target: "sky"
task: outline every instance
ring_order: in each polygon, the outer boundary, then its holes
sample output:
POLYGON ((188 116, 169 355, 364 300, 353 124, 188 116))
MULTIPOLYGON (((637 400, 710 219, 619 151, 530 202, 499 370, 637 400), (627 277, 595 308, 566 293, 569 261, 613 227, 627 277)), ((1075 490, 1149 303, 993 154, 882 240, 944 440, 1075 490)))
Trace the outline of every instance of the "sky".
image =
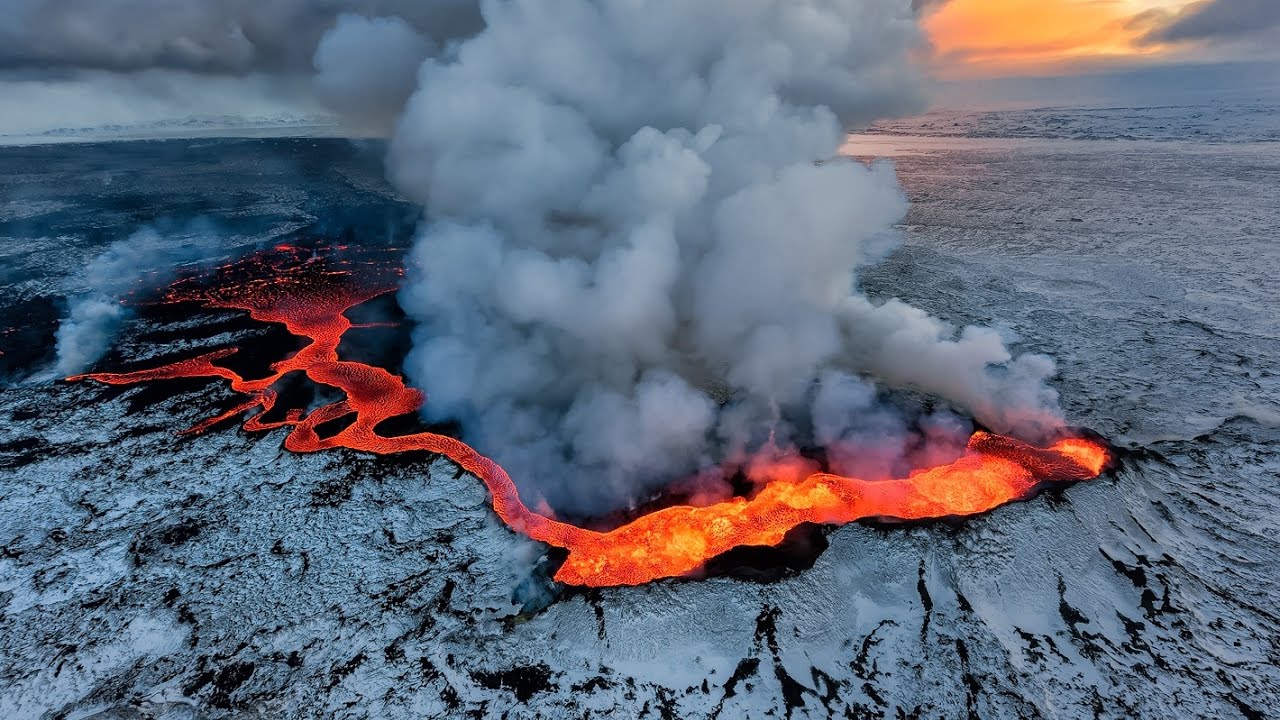
MULTIPOLYGON (((480 22, 473 0, 176 0, 3 0, 6 10, 0 14, 0 137, 37 134, 49 129, 141 124, 195 117, 225 116, 262 118, 311 117, 325 113, 314 92, 312 56, 321 38, 343 12, 401 16, 429 37, 451 27, 462 37, 480 22)), ((1071 104, 1076 83, 1027 85, 1027 79, 1108 76, 1119 81, 1156 68, 1168 87, 1179 85, 1178 67, 1193 68, 1184 78, 1205 78, 1199 67, 1245 62, 1255 69, 1239 75, 1257 76, 1259 61, 1280 71, 1280 0, 910 0, 920 14, 927 45, 917 56, 939 83, 938 103, 954 97, 1004 97, 1031 103, 1018 95, 1031 86, 1038 104, 1071 104)), ((1238 74, 1228 68, 1215 76, 1228 83, 1238 74)))
POLYGON ((1073 74, 1087 72, 1126 71, 1145 66, 1270 58, 1280 44, 1280 0, 1018 0, 935 0, 922 22, 934 47, 931 62, 936 74, 944 79, 1073 74))
POLYGON ((1280 97, 1280 0, 925 0, 922 24, 932 45, 924 60, 938 82, 931 99, 935 108, 971 110, 1050 106, 1157 105, 1202 105, 1280 97))
POLYGON ((1117 0, 1110 2, 1094 0, 952 0, 928 16, 924 24, 936 52, 935 66, 943 76, 984 77, 1064 71, 1086 62, 1096 63, 1145 58, 1156 59, 1166 51, 1162 47, 1140 45, 1137 40, 1141 33, 1130 28, 1129 19, 1150 10, 1177 10, 1184 0, 1117 0))

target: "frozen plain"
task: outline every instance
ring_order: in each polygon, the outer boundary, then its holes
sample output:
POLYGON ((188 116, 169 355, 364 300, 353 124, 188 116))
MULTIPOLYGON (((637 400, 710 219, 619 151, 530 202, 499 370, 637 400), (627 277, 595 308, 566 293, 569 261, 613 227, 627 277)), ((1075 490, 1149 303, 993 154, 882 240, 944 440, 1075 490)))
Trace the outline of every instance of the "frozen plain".
MULTIPOLYGON (((517 592, 543 552, 494 520, 481 485, 443 461, 394 462, 350 454, 288 455, 278 438, 226 428, 193 440, 171 435, 230 397, 220 386, 182 383, 163 391, 19 382, 46 358, 39 346, 56 322, 57 297, 76 290, 76 275, 113 226, 198 212, 215 217, 241 245, 340 227, 391 232, 412 217, 379 182, 375 156, 332 141, 178 142, 0 150, 0 167, 10 168, 0 217, 6 326, 28 322, 51 329, 7 333, 31 347, 9 353, 0 408, 0 716, 16 718, 824 717, 1261 717, 1280 704, 1280 459, 1280 340, 1278 336, 1280 144, 1251 136, 1210 143, 1185 136, 1108 140, 951 131, 946 138, 880 133, 852 140, 852 155, 891 155, 913 204, 900 249, 859 279, 877 298, 900 297, 954 322, 1002 324, 1028 349, 1054 355, 1067 416, 1128 448, 1121 471, 956 525, 839 528, 813 568, 768 585, 720 579, 561 595, 543 609, 521 608, 517 592), (83 199, 26 193, 57 172, 82 178, 83 199), (159 176, 202 159, 206 168, 179 190, 159 176), (332 215, 337 205, 359 208, 359 221, 332 215), (72 170, 88 154, 96 170, 72 170)), ((144 363, 158 351, 185 353, 260 332, 216 314, 192 319, 142 316, 128 327, 107 363, 144 363)))

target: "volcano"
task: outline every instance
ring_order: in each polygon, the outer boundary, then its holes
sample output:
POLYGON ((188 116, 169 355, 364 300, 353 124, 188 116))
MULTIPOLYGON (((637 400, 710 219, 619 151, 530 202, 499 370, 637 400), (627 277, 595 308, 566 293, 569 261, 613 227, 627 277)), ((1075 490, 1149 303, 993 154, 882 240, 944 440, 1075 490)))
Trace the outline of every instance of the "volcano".
POLYGON ((340 448, 381 455, 419 452, 443 455, 480 480, 490 493, 493 510, 506 525, 532 539, 568 551, 553 579, 566 584, 593 587, 635 585, 698 572, 707 562, 737 548, 778 546, 793 530, 805 524, 838 525, 860 520, 914 521, 975 515, 1032 496, 1045 486, 1094 479, 1112 463, 1107 445, 1090 437, 1063 437, 1045 448, 980 430, 974 433, 960 459, 889 480, 868 480, 814 471, 799 455, 779 457, 750 471, 760 490, 755 494, 705 506, 672 505, 650 512, 608 531, 590 530, 529 508, 506 470, 459 439, 432 432, 387 436, 378 431, 387 421, 419 412, 427 397, 387 369, 340 358, 339 347, 347 331, 360 326, 346 316, 353 308, 396 290, 401 272, 392 255, 339 247, 319 252, 287 245, 218 268, 211 278, 186 278, 166 290, 161 303, 197 303, 208 308, 245 311, 256 321, 279 324, 306 343, 299 351, 275 363, 263 377, 248 378, 225 364, 240 351, 230 347, 142 371, 76 375, 67 380, 123 385, 175 379, 218 378, 247 399, 180 432, 199 435, 229 420, 252 412, 242 427, 251 432, 289 429, 283 447, 294 453, 311 453, 340 448), (313 383, 340 391, 344 397, 306 412, 293 408, 280 420, 266 420, 279 401, 279 384, 293 373, 301 373, 313 383), (322 431, 336 425, 341 428, 327 435, 322 431))
MULTIPOLYGON (((174 435, 253 399, 221 375, 117 385, 26 381, 50 370, 67 299, 84 292, 85 267, 144 223, 205 212, 223 229, 207 257, 160 275, 130 275, 123 322, 93 372, 147 370, 235 350, 207 364, 253 382, 277 375, 273 363, 306 361, 313 339, 254 312, 308 320, 312 332, 338 311, 352 323, 336 347, 337 361, 384 369, 419 388, 403 361, 428 328, 399 310, 401 250, 413 243, 420 216, 384 180, 385 145, 332 141, 235 139, 0 148, 11 242, 0 284, 0 371, 7 379, 0 411, 0 717, 276 717, 566 717, 771 718, 1164 717, 1176 700, 1181 716, 1260 717, 1279 704, 1276 654, 1280 501, 1274 492, 1280 369, 1273 278, 1256 259, 1275 218, 1272 146, 1156 143, 1126 150, 1119 144, 1057 141, 940 149, 930 139, 895 163, 913 204, 904 246, 856 278, 877 303, 897 298, 959 324, 1003 321, 1025 339, 1015 348, 1053 356, 1065 414, 1116 443, 1117 469, 1078 484, 1038 481, 1039 497, 982 513, 902 522, 873 516, 838 527, 803 523, 776 545, 742 545, 675 579, 609 589, 551 583, 572 553, 530 540, 498 519, 485 485, 440 454, 346 449, 296 454, 282 446, 298 425, 246 433, 243 422, 283 423, 349 397, 298 368, 277 379, 270 413, 259 405, 195 434, 174 435), (372 299, 341 312, 351 291, 372 299)), ((795 433, 803 453, 749 480, 708 463, 719 478, 712 494, 681 472, 614 515, 535 495, 558 479, 525 471, 508 447, 468 426, 433 425, 447 399, 433 394, 421 408, 373 426, 385 438, 429 432, 459 438, 506 467, 528 509, 601 535, 681 513, 698 521, 701 502, 752 509, 771 484, 846 468, 795 433)), ((876 406, 930 413, 929 392, 882 394, 876 406)), ((327 444, 359 420, 355 411, 313 427, 316 443, 327 444)), ((1127 108, 1110 114, 1119 129, 1133 117, 1127 108)), ((969 433, 946 448, 958 460, 969 433)), ((1000 453, 989 437, 974 452, 1000 453)))

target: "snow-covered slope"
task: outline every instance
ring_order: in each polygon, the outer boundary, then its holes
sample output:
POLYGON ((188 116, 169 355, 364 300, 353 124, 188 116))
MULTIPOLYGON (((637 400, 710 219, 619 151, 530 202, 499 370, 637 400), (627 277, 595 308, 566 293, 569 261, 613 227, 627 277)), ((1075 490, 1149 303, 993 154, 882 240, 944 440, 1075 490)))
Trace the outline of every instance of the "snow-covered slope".
POLYGON ((1075 107, 1042 107, 1017 110, 978 111, 940 110, 916 117, 878 123, 871 129, 871 133, 899 136, 1097 140, 1193 141, 1203 143, 1280 142, 1280 121, 1274 101, 1253 100, 1202 105, 1075 107))
MULTIPOLYGON (((905 226, 907 245, 862 280, 879 297, 898 295, 953 321, 1005 322, 1025 346, 1056 355, 1069 416, 1131 448, 1117 474, 956 525, 839 528, 815 567, 769 585, 721 579, 589 592, 552 587, 538 571, 542 551, 496 522, 479 483, 432 457, 391 461, 345 453, 296 456, 281 450, 279 435, 251 436, 230 427, 196 439, 171 435, 231 396, 216 384, 110 389, 84 385, 10 385, 0 396, 0 716, 16 718, 827 717, 1263 717, 1280 702, 1280 503, 1275 492, 1280 405, 1275 184, 1280 178, 1280 149, 1273 145, 1156 147, 1118 142, 1064 150, 1058 145, 923 151, 897 160, 915 207, 905 226)), ((297 197, 256 185, 237 167, 225 179, 266 217, 302 217, 337 227, 324 211, 345 197, 374 206, 368 176, 347 168, 342 189, 313 174, 296 184, 297 197)), ((14 252, 22 237, 57 236, 46 213, 0 224, 23 275, 6 274, 8 308, 73 287, 74 269, 14 252)), ((155 316, 130 326, 111 362, 138 361, 155 340, 180 336, 226 342, 236 323, 211 315, 195 323, 155 316)), ((127 182, 92 202, 129 195, 127 182)), ((291 230, 267 222, 263 238, 291 230)), ((254 158, 283 152, 253 145, 254 158)))

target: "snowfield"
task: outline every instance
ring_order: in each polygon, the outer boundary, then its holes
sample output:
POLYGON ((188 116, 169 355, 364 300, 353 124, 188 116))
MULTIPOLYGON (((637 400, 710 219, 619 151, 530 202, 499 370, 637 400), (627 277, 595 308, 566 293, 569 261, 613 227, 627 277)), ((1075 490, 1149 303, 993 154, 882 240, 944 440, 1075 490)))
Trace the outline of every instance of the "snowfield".
MULTIPOLYGON (((913 204, 901 248, 859 280, 875 298, 900 297, 952 322, 1001 325, 1027 350, 1049 353, 1060 363, 1058 386, 1071 423, 1094 428, 1126 450, 1122 468, 1111 475, 957 524, 889 528, 857 524, 833 530, 815 567, 767 585, 722 578, 587 592, 550 585, 539 563, 545 551, 501 526, 489 509, 483 486, 442 459, 382 459, 343 452, 298 456, 281 450, 282 433, 252 436, 230 426, 193 439, 172 434, 232 400, 224 386, 197 382, 129 388, 24 381, 47 362, 62 297, 76 291, 80 269, 104 245, 146 222, 201 213, 228 229, 228 252, 304 233, 392 234, 412 228, 413 212, 381 182, 378 150, 331 140, 213 140, 0 149, 0 326, 0 366, 8 382, 0 396, 0 717, 80 719, 538 717, 694 718, 1263 717, 1280 703, 1280 458, 1280 204, 1280 145, 1255 136, 1207 144, 1181 135, 1133 140, 1000 133, 926 138, 883 132, 851 140, 850 154, 892 156, 913 204)), ((189 354, 264 332, 217 312, 191 319, 140 314, 101 367, 144 366, 160 354, 189 354)))

